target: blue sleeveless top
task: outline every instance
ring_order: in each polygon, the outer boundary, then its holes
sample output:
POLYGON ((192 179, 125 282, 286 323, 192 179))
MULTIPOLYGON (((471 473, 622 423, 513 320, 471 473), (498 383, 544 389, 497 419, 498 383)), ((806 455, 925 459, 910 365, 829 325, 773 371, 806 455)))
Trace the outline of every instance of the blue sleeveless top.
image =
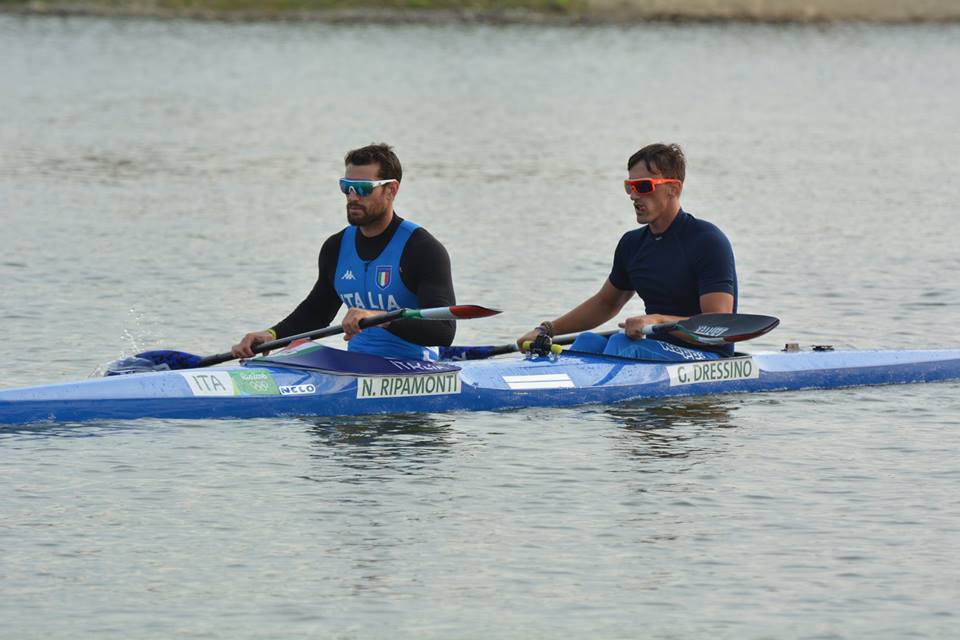
MULTIPOLYGON (((337 295, 348 308, 389 311, 404 308, 418 308, 417 296, 405 286, 400 275, 400 259, 406 244, 412 234, 419 226, 405 219, 399 226, 388 244, 377 257, 369 261, 363 261, 356 252, 356 241, 357 227, 352 225, 346 228, 341 240, 334 285, 337 295)), ((412 343, 393 334, 383 327, 370 327, 362 331, 348 342, 348 350, 378 355, 418 359, 437 359, 436 350, 412 343)))

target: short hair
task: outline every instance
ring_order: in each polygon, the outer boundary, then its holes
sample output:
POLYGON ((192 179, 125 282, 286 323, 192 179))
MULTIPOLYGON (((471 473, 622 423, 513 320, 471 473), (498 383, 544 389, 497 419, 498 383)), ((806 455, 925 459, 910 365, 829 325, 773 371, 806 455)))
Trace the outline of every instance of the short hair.
POLYGON ((658 173, 666 178, 676 179, 681 181, 685 180, 685 156, 679 145, 673 144, 654 143, 644 147, 630 157, 627 164, 627 171, 631 170, 639 162, 644 162, 647 170, 653 173, 658 173))
POLYGON ((393 151, 392 147, 384 143, 371 143, 371 144, 348 152, 345 157, 345 165, 369 165, 375 163, 379 165, 378 175, 379 179, 394 179, 400 182, 402 178, 402 169, 400 161, 393 151))

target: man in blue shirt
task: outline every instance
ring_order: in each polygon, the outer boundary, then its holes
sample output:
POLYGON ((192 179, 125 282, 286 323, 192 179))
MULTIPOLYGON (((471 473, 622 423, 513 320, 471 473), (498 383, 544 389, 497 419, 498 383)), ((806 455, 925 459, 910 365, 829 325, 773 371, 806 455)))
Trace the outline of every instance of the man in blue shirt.
POLYGON ((541 334, 553 335, 588 331, 613 318, 636 293, 644 300, 646 314, 623 319, 618 325, 624 331, 607 338, 592 333, 582 333, 570 349, 643 359, 670 361, 716 359, 733 353, 732 345, 714 348, 695 348, 668 335, 659 335, 644 339, 643 326, 681 320, 702 313, 734 313, 737 308, 737 281, 734 256, 730 242, 719 228, 682 210, 680 200, 685 178, 685 157, 679 145, 651 144, 639 150, 628 160, 628 178, 624 183, 638 223, 645 226, 625 233, 617 246, 610 275, 598 292, 567 313, 528 332, 518 339, 518 344, 534 340, 541 334))

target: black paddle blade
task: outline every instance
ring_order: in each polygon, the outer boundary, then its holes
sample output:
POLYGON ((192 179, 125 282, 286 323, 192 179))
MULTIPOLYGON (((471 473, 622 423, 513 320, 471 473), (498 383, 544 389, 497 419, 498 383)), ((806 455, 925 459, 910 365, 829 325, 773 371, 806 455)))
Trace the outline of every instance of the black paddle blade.
POLYGON ((700 314, 674 324, 664 326, 664 330, 674 336, 693 343, 711 345, 721 345, 751 339, 769 332, 779 324, 779 319, 770 316, 747 314, 700 314))

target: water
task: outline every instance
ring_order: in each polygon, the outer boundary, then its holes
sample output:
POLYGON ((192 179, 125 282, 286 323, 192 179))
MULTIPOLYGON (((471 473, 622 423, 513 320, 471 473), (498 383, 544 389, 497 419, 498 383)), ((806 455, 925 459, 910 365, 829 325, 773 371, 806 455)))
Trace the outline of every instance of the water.
MULTIPOLYGON (((343 224, 342 198, 335 186, 345 150, 381 139, 395 145, 406 171, 397 209, 431 230, 451 252, 459 301, 506 308, 502 317, 461 324, 458 343, 500 343, 580 302, 604 282, 616 242, 634 217, 620 186, 626 157, 648 141, 680 141, 689 158, 684 208, 721 226, 734 242, 741 282, 741 310, 781 316, 782 327, 750 345, 759 351, 790 341, 862 348, 958 346, 952 330, 960 297, 954 170, 960 149, 960 27, 787 27, 642 25, 614 28, 263 25, 0 17, 0 158, 2 387, 83 378, 105 361, 154 346, 219 353, 246 331, 272 324, 296 304, 313 283, 318 245, 343 224)), ((501 637, 945 638, 957 635, 959 500, 960 384, 638 402, 624 406, 352 420, 145 421, 10 428, 0 430, 0 638, 501 637)))

